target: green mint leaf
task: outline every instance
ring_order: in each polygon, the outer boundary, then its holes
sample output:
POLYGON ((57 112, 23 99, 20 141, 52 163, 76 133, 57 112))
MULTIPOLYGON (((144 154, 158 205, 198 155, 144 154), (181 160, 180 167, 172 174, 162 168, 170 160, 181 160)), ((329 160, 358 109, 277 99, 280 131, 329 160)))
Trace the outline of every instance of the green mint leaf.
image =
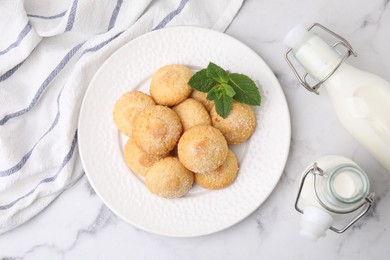
POLYGON ((230 97, 234 97, 236 93, 233 88, 229 85, 225 83, 222 83, 221 85, 224 89, 225 94, 229 96, 230 97))
POLYGON ((210 100, 220 99, 223 96, 221 95, 225 95, 225 88, 221 85, 216 85, 218 86, 214 86, 209 92, 206 98, 208 98, 210 100))
POLYGON ((227 72, 222 68, 215 64, 211 62, 210 62, 207 68, 207 76, 212 79, 220 83, 228 83, 229 79, 227 72))
POLYGON ((222 96, 226 95, 224 92, 220 91, 218 92, 217 93, 217 99, 221 99, 222 96))
POLYGON ((242 74, 232 73, 228 75, 229 77, 229 82, 228 84, 233 88, 236 93, 234 97, 234 99, 238 101, 238 102, 245 103, 251 105, 259 106, 261 102, 261 99, 259 91, 255 83, 247 76, 242 74))
POLYGON ((207 74, 207 69, 203 69, 195 73, 190 79, 188 83, 190 86, 192 88, 199 91, 204 92, 209 92, 216 83, 217 85, 217 82, 213 79, 208 77, 207 74))
POLYGON ((218 93, 217 87, 215 87, 211 89, 208 93, 206 97, 206 99, 211 100, 209 101, 214 100, 217 98, 217 91, 218 93))
POLYGON ((226 118, 229 114, 232 108, 233 99, 229 96, 225 94, 226 95, 222 95, 221 98, 217 99, 214 100, 215 105, 215 109, 218 115, 219 115, 223 118, 226 118))

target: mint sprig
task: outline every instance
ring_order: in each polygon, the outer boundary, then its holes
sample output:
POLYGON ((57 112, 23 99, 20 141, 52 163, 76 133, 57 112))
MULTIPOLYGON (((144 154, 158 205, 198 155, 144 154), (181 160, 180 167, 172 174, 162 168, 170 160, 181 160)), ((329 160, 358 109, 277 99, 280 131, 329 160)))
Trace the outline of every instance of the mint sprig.
POLYGON ((255 106, 259 106, 261 102, 261 97, 258 89, 254 81, 245 75, 236 73, 229 73, 219 66, 211 62, 210 62, 207 68, 199 71, 192 76, 188 83, 192 88, 202 92, 208 93, 206 99, 214 101, 215 107, 217 114, 224 118, 226 118, 230 113, 232 107, 233 99, 241 103, 244 103, 255 106))

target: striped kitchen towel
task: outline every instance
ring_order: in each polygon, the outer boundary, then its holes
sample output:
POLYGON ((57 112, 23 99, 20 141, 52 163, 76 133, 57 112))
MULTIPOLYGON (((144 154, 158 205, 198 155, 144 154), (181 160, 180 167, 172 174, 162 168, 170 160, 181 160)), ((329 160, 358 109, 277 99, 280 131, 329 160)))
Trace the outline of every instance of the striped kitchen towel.
POLYGON ((206 27, 221 31, 225 30, 242 5, 242 0, 98 0, 0 0, 0 233, 5 232, 25 222, 41 211, 63 191, 78 180, 83 173, 77 146, 77 128, 78 114, 83 96, 92 77, 99 67, 110 55, 127 42, 144 33, 169 26, 182 25, 190 25, 206 27))

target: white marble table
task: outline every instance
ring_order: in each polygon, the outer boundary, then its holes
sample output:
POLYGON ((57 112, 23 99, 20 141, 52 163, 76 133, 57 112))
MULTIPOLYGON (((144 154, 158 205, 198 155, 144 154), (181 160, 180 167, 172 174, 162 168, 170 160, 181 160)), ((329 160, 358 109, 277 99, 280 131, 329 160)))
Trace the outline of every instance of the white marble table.
POLYGON ((340 126, 324 90, 319 97, 308 92, 299 85, 283 58, 285 48, 282 44, 282 40, 287 31, 296 23, 304 22, 308 25, 317 21, 333 29, 348 39, 360 56, 349 61, 354 65, 377 74, 390 81, 390 7, 388 0, 327 1, 247 0, 226 33, 235 37, 254 49, 268 63, 279 79, 287 98, 291 114, 292 138, 289 158, 283 175, 274 191, 264 204, 246 219, 226 230, 207 236, 192 238, 170 238, 144 232, 126 223, 114 215, 102 202, 91 188, 85 176, 74 186, 65 192, 41 214, 19 228, 0 236, 0 259, 206 259, 386 259, 390 259, 390 175, 340 126), (299 215, 293 208, 293 184, 296 178, 309 163, 324 154, 337 154, 346 156, 354 160, 369 173, 373 190, 377 193, 378 199, 373 211, 344 234, 340 235, 333 233, 315 243, 308 242, 298 237, 298 223, 299 215))

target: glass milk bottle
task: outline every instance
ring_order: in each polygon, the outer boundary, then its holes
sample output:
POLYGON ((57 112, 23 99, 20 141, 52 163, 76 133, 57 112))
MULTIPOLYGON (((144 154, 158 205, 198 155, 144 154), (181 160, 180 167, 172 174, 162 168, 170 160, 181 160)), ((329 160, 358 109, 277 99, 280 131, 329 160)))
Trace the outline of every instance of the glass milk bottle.
POLYGON ((352 53, 355 57, 357 55, 347 41, 333 32, 319 24, 314 24, 308 30, 302 26, 297 26, 291 30, 285 38, 284 43, 290 48, 286 53, 285 57, 293 71, 302 85, 310 91, 318 94, 318 88, 322 85, 326 88, 335 110, 342 124, 390 173, 390 83, 375 75, 358 69, 344 62, 352 53), (339 39, 339 41, 331 47, 317 35, 310 30, 317 26, 339 39), (307 72, 303 77, 300 76, 289 59, 291 53, 307 72), (308 75, 320 82, 311 87, 306 79, 308 75), (343 46, 348 50, 345 55, 341 55, 334 47, 343 46))
POLYGON ((370 186, 368 177, 364 171, 354 162, 344 157, 338 156, 325 156, 320 158, 307 168, 302 175, 296 188, 296 199, 295 206, 296 210, 302 213, 300 224, 301 226, 300 235, 310 240, 315 241, 320 237, 325 236, 326 231, 329 229, 338 233, 344 232, 367 212, 373 203, 374 193, 369 193, 370 186), (335 225, 339 226, 342 224, 345 226, 341 228, 336 228, 335 225))

